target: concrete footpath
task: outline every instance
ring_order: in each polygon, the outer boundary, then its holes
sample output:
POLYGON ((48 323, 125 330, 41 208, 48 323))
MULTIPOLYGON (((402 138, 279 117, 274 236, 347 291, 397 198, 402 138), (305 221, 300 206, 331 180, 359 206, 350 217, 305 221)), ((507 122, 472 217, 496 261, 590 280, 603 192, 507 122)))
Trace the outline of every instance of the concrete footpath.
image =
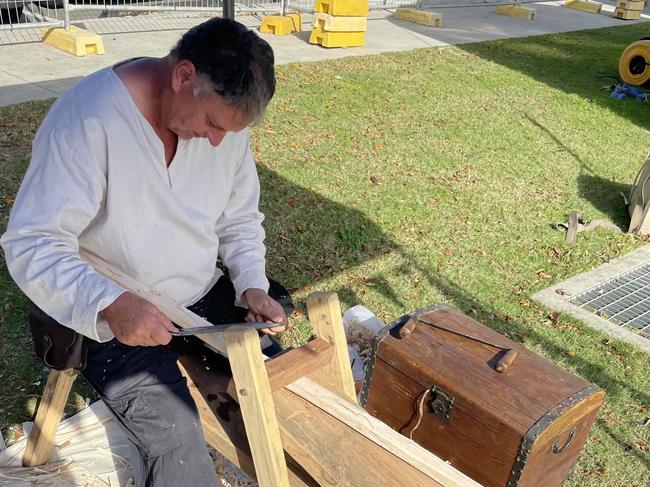
MULTIPOLYGON (((365 47, 328 49, 307 43, 311 26, 311 16, 306 14, 302 32, 286 36, 261 35, 273 46, 278 64, 316 61, 320 60, 467 43, 494 39, 518 37, 631 24, 650 21, 650 8, 646 9, 640 21, 625 21, 613 18, 614 0, 606 0, 601 14, 585 13, 563 7, 563 1, 544 2, 525 5, 536 9, 536 19, 531 21, 496 14, 494 6, 440 8, 435 10, 443 15, 442 27, 430 27, 393 19, 392 12, 386 10, 370 12, 365 47)), ((38 31, 13 31, 29 42, 0 45, 0 107, 29 100, 55 98, 82 77, 98 69, 131 57, 165 55, 183 33, 192 26, 204 21, 206 17, 164 13, 81 21, 85 27, 103 37, 106 54, 76 57, 38 42, 38 31)), ((260 18, 253 16, 239 16, 238 20, 253 28, 259 27, 260 18)))

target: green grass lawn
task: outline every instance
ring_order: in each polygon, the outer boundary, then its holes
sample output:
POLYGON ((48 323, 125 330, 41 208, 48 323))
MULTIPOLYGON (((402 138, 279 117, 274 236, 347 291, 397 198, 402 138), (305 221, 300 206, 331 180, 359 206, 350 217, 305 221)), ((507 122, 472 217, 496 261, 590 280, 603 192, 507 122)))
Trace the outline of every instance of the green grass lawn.
MULTIPOLYGON (((650 105, 611 99, 599 88, 612 82, 597 77, 617 74, 617 61, 625 46, 647 33, 647 24, 323 62, 283 66, 278 69, 279 90, 264 123, 254 130, 254 143, 263 189, 262 206, 267 218, 270 274, 290 287, 297 301, 296 326, 286 340, 300 342, 309 334, 303 301, 311 290, 337 290, 344 308, 361 302, 387 322, 404 313, 435 302, 449 303, 607 391, 606 402, 568 486, 650 486, 650 400, 650 363, 648 355, 588 328, 569 316, 559 316, 531 301, 531 293, 645 244, 644 238, 600 230, 581 234, 571 247, 550 224, 563 221, 570 210, 580 210, 588 220, 607 218, 624 227, 627 217, 622 197, 649 152, 650 105)), ((6 437, 12 424, 28 419, 43 385, 43 369, 34 362, 25 329, 25 302, 3 268, 0 277, 0 425, 6 437)), ((29 155, 29 142, 50 103, 38 102, 0 109, 0 196, 2 228, 29 155)), ((77 402, 89 393, 79 380, 77 402)))

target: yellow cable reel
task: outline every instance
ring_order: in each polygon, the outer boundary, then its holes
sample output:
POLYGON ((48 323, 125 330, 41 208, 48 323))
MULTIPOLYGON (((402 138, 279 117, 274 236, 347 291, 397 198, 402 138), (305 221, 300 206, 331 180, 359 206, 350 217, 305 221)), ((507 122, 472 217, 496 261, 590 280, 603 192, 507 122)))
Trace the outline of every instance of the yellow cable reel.
POLYGON ((650 40, 641 40, 633 43, 626 48, 619 61, 619 73, 622 80, 626 83, 636 86, 640 86, 650 81, 650 40))

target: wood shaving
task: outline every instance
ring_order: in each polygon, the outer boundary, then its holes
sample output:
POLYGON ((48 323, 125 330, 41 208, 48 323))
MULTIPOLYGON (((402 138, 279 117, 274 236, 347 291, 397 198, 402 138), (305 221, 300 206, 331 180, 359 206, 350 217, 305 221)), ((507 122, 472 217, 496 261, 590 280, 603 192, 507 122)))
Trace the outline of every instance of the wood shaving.
POLYGON ((94 475, 88 472, 79 464, 73 460, 69 459, 63 459, 63 460, 37 467, 0 467, 0 487, 32 487, 37 485, 39 487, 110 487, 109 484, 103 481, 94 475))
POLYGON ((367 328, 361 325, 355 320, 350 321, 346 335, 347 343, 358 351, 362 359, 365 372, 371 353, 372 341, 376 334, 367 328))
POLYGON ((244 472, 231 462, 224 456, 212 447, 208 445, 209 453, 213 459, 217 475, 220 481, 221 487, 258 487, 257 481, 244 472))

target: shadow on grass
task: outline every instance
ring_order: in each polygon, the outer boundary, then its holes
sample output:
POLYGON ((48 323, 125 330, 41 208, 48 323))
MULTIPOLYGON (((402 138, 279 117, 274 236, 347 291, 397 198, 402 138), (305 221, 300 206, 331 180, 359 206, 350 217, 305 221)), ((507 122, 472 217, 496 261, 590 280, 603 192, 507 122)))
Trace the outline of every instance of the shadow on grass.
POLYGON ((588 162, 583 159, 552 131, 529 115, 525 115, 529 122, 543 132, 563 151, 571 155, 577 163, 580 173, 576 182, 579 195, 590 202, 594 207, 606 215, 611 221, 622 229, 626 229, 629 222, 629 215, 626 208, 625 199, 629 194, 632 186, 628 184, 617 183, 597 175, 588 162))
POLYGON ((615 441, 626 454, 631 454, 635 456, 639 461, 645 464, 646 468, 650 471, 650 457, 642 455, 623 437, 614 431, 606 423, 603 419, 597 419, 597 425, 615 441))
POLYGON ((265 168, 258 168, 262 190, 260 208, 266 216, 265 220, 268 272, 270 276, 279 276, 286 288, 293 291, 329 277, 339 272, 356 266, 370 259, 392 252, 397 247, 380 227, 359 211, 327 199, 310 190, 297 185, 277 173, 265 168))
POLYGON ((630 194, 631 185, 619 183, 594 175, 582 174, 577 179, 578 189, 580 196, 590 201, 595 208, 607 215, 608 219, 625 231, 626 231, 630 221, 630 217, 624 202, 624 198, 630 194))
POLYGON ((643 128, 650 127, 650 114, 645 106, 630 99, 619 101, 611 99, 601 88, 615 83, 618 77, 618 65, 620 56, 628 45, 647 34, 648 24, 637 24, 632 26, 592 29, 560 34, 547 35, 509 40, 500 40, 458 46, 462 49, 481 58, 514 70, 549 86, 569 94, 576 94, 611 111, 643 128))
MULTIPOLYGON (((596 28, 555 34, 539 34, 531 24, 529 37, 481 41, 485 34, 480 28, 475 32, 464 32, 460 36, 452 29, 442 31, 427 26, 391 19, 396 25, 441 42, 457 43, 456 48, 525 75, 548 86, 569 94, 576 94, 644 128, 650 128, 650 112, 644 104, 628 99, 620 101, 612 99, 602 88, 616 83, 619 77, 618 66, 620 57, 627 46, 648 34, 648 23, 620 26, 596 28), (468 38, 474 42, 463 44, 468 38)), ((537 9, 542 11, 546 8, 557 10, 555 6, 536 5, 537 9)), ((471 74, 473 60, 468 58, 466 71, 471 74)))

